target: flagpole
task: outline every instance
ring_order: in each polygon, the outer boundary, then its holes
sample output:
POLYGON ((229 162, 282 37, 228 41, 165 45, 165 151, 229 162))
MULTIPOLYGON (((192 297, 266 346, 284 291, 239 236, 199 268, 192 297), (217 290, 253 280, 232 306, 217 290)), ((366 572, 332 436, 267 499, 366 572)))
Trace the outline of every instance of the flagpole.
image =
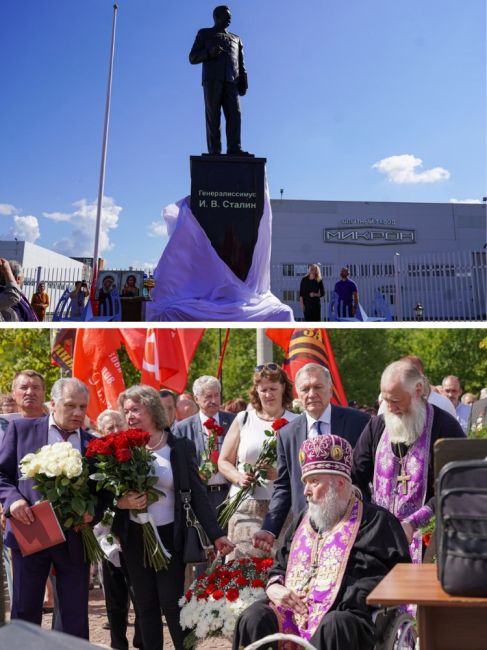
POLYGON ((96 281, 98 270, 99 244, 101 227, 102 202, 104 191, 106 163, 110 109, 111 99, 112 79, 115 45, 116 21, 118 6, 115 2, 113 9, 112 32, 107 91, 104 122, 102 152, 100 170, 96 220, 93 259, 93 269, 91 293, 92 302, 94 302, 96 281))
POLYGON ((222 375, 222 370, 223 362, 228 342, 230 333, 230 329, 228 327, 225 334, 225 338, 223 342, 223 346, 221 346, 219 364, 217 374, 217 379, 221 380, 220 379, 222 375))

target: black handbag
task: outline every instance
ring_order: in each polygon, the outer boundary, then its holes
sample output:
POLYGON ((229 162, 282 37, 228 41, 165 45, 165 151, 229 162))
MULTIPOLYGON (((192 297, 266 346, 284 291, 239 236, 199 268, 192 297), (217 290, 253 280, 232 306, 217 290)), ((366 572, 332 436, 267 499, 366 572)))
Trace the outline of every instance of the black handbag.
POLYGON ((207 562, 209 553, 213 549, 213 545, 200 522, 198 520, 191 506, 191 490, 189 487, 189 482, 188 469, 185 461, 179 462, 180 474, 180 495, 185 513, 184 545, 183 552, 183 562, 186 564, 207 562))
POLYGON ((483 460, 452 461, 443 467, 437 481, 436 539, 437 543, 437 561, 438 577, 445 591, 453 595, 479 597, 487 597, 487 461, 483 460))

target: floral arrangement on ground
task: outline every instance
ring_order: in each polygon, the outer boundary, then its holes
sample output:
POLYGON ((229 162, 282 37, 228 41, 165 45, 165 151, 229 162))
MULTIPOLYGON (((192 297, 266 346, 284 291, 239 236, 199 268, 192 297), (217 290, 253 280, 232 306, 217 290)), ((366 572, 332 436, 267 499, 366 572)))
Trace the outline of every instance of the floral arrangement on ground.
POLYGON ((190 588, 180 600, 179 604, 182 608, 180 617, 182 628, 190 630, 185 639, 184 646, 188 649, 193 648, 199 641, 212 636, 221 636, 231 639, 237 619, 241 612, 258 599, 265 595, 265 586, 267 582, 269 569, 273 563, 272 558, 245 557, 212 567, 209 572, 193 582, 190 588))

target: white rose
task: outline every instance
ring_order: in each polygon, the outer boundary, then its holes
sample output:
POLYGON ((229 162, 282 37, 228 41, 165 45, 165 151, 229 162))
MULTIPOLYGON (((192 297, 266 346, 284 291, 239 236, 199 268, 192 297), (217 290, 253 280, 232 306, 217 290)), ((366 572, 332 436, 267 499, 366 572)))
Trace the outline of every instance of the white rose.
POLYGON ((82 463, 80 459, 76 459, 74 460, 70 460, 65 464, 63 473, 69 478, 74 478, 79 476, 82 472, 83 466, 82 468, 82 463))

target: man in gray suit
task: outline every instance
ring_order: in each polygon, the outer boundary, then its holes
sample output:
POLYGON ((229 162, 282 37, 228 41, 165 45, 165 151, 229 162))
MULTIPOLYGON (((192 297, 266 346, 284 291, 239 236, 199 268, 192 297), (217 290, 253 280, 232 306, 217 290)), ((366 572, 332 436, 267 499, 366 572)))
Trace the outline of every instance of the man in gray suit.
POLYGON ((318 364, 308 363, 296 373, 295 384, 298 395, 305 410, 303 414, 281 429, 278 436, 277 455, 277 478, 274 482, 274 488, 267 515, 264 519, 261 530, 253 536, 253 546, 269 553, 280 532, 291 508, 294 518, 307 506, 302 487, 299 450, 302 443, 308 438, 312 438, 325 434, 332 434, 344 438, 354 447, 361 433, 370 419, 370 415, 354 409, 331 405, 332 389, 332 381, 328 369, 318 364))
MULTIPOLYGON (((204 453, 208 451, 208 436, 214 431, 218 432, 218 452, 221 448, 223 437, 235 417, 235 414, 220 410, 221 402, 221 383, 213 376, 201 376, 193 383, 193 392, 195 401, 199 408, 198 413, 175 424, 174 433, 177 437, 185 437, 191 439, 195 445, 198 464, 200 464, 204 453)), ((216 509, 224 500, 228 493, 229 485, 225 478, 217 471, 207 480, 207 488, 210 502, 216 509)))

